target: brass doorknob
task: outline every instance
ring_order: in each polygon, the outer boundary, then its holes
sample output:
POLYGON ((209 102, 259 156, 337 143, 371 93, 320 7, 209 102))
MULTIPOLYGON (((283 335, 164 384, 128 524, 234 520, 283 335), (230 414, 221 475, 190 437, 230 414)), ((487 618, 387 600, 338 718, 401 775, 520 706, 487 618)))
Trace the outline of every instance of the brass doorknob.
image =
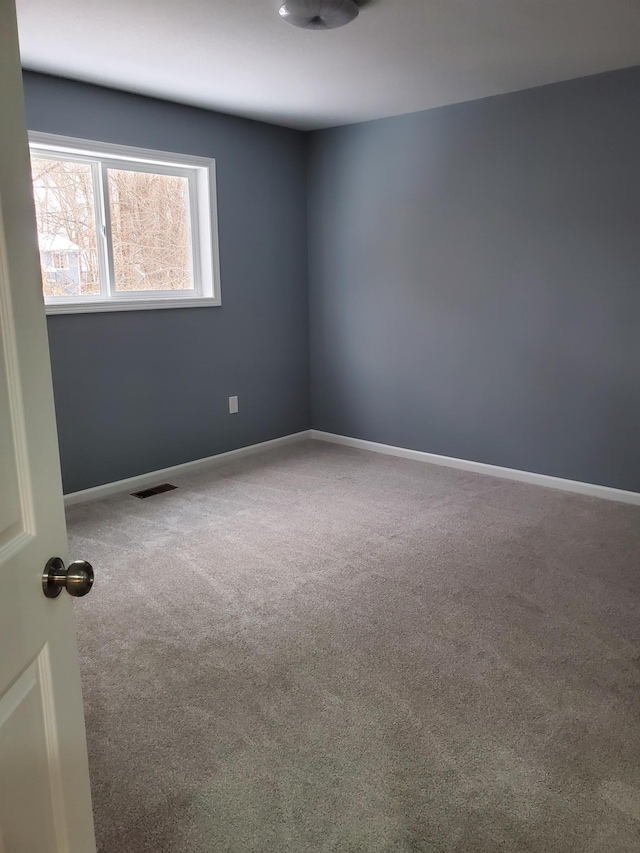
POLYGON ((57 597, 64 587, 71 596, 80 597, 85 595, 91 590, 94 580, 94 573, 91 564, 83 560, 71 562, 66 570, 62 558, 54 557, 47 562, 42 577, 43 590, 46 597, 51 598, 57 597))

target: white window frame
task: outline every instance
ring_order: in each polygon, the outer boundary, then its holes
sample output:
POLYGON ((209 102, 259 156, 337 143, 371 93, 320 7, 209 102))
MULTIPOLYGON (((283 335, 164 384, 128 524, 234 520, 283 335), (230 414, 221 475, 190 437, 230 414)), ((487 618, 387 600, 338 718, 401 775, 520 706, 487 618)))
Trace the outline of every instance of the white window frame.
POLYGON ((206 306, 221 306, 215 167, 215 160, 189 155, 171 153, 29 131, 29 143, 32 154, 89 163, 93 171, 95 214, 101 294, 94 295, 45 297, 46 314, 76 313, 206 306), (185 177, 189 182, 192 290, 158 291, 116 291, 113 273, 113 261, 111 248, 107 177, 107 168, 117 168, 185 177))

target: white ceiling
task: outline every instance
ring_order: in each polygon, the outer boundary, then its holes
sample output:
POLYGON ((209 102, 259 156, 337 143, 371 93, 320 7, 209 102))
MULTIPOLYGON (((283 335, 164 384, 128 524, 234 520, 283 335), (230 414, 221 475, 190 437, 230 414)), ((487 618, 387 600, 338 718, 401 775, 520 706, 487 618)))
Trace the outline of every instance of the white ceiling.
POLYGON ((17 0, 23 64, 28 68, 305 129, 317 128, 394 115, 640 64, 640 0, 368 0, 357 19, 344 28, 328 31, 299 30, 283 22, 277 14, 281 0, 17 0))

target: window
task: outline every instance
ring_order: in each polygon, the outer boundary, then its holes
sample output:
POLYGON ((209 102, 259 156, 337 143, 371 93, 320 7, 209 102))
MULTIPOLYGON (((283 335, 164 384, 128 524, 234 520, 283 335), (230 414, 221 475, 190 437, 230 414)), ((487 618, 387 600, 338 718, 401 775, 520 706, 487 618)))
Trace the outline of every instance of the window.
POLYGON ((64 270, 69 269, 69 254, 65 252, 52 252, 51 255, 52 264, 55 269, 64 270))
POLYGON ((33 185, 46 313, 122 310, 220 304, 214 162, 209 160, 30 132, 33 185))

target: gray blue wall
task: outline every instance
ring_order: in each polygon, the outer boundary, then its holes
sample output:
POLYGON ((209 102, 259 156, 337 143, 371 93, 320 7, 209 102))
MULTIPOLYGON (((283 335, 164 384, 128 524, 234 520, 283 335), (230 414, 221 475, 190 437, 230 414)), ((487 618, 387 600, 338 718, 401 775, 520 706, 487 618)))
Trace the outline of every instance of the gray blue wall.
POLYGON ((65 493, 82 489, 307 429, 310 425, 309 392, 306 188, 307 135, 281 128, 32 73, 25 73, 25 92, 29 129, 216 158, 223 307, 49 316, 48 324, 65 493), (228 396, 239 394, 240 413, 228 415, 228 396))
POLYGON ((308 134, 26 72, 27 116, 31 129, 214 157, 217 162, 223 307, 58 316, 48 319, 65 491, 72 491, 243 446, 310 427, 441 454, 640 491, 640 67, 406 116, 308 134), (227 415, 227 397, 240 395, 240 415, 227 415), (310 330, 312 413, 309 408, 309 316, 310 330))
POLYGON ((309 199, 312 420, 314 428, 420 450, 632 490, 640 491, 640 67, 494 98, 312 134, 309 199))

